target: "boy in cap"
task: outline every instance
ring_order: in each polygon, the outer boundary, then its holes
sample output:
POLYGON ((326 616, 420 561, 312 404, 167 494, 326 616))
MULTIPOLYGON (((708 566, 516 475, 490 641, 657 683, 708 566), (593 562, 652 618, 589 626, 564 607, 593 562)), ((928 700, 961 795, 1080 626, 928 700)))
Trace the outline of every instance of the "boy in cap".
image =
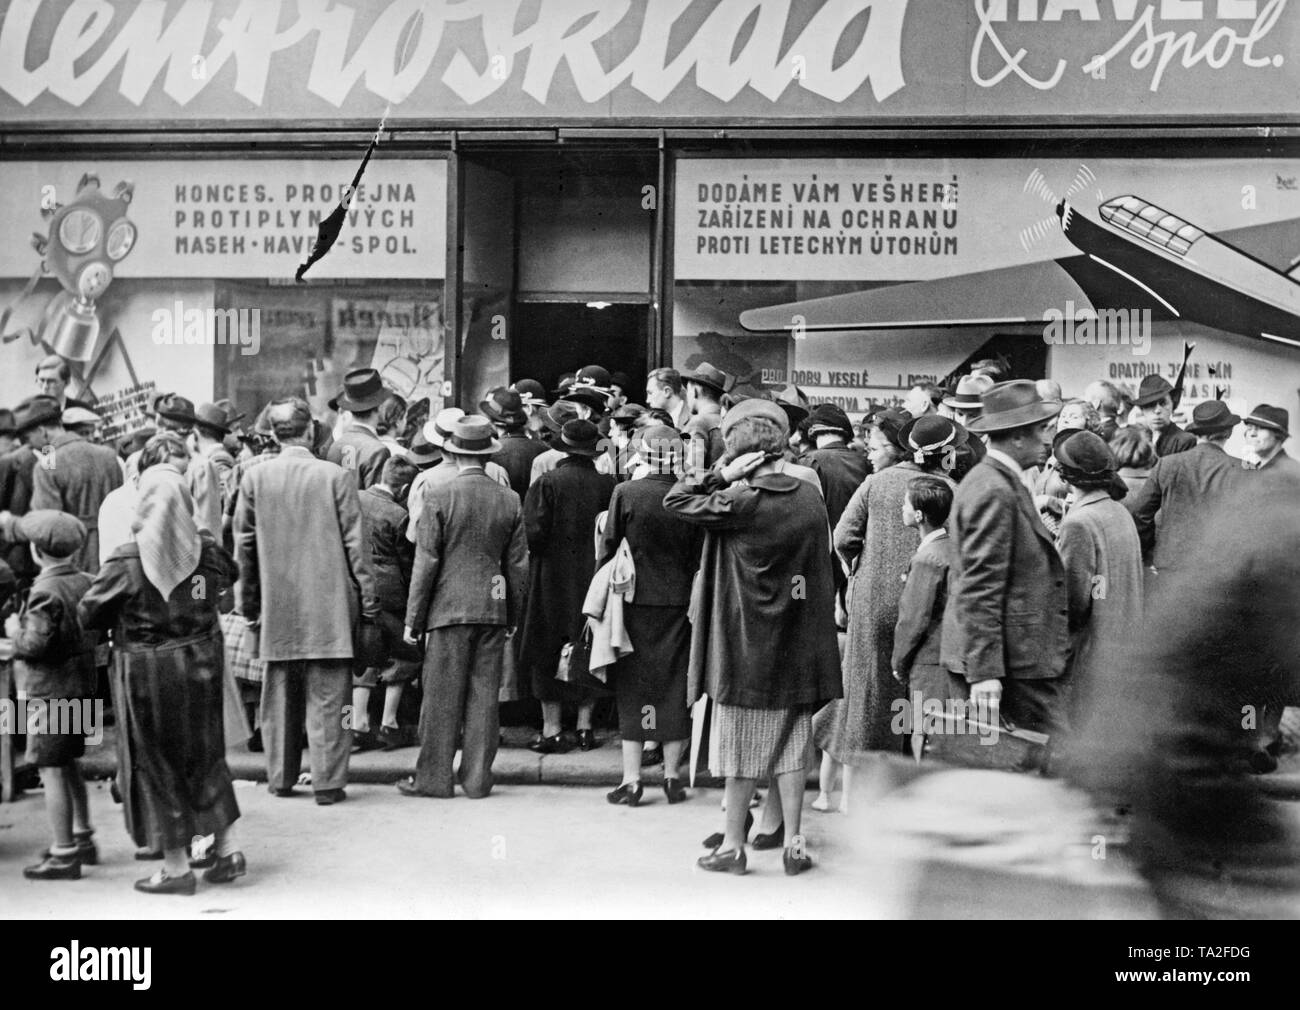
POLYGON ((75 517, 53 510, 35 510, 17 520, 17 533, 30 544, 31 555, 41 570, 32 585, 25 607, 5 622, 5 635, 13 640, 17 684, 27 703, 28 761, 41 769, 54 842, 40 863, 23 869, 25 878, 37 880, 80 879, 82 863, 93 865, 97 860, 85 786, 75 759, 84 755, 84 736, 56 731, 49 718, 56 712, 66 716, 69 701, 94 695, 94 638, 84 632, 77 616, 77 604, 91 585, 91 577, 76 568, 72 560, 86 541, 86 528, 75 517))

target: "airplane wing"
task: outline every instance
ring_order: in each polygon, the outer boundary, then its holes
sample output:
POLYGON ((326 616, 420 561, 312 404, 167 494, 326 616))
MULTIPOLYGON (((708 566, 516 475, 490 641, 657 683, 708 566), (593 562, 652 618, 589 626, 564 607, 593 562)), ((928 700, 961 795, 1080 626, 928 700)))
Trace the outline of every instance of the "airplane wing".
POLYGON ((1081 309, 1093 305, 1082 289, 1054 259, 1042 262, 927 281, 912 282, 748 310, 740 314, 740 325, 751 331, 794 330, 802 323, 804 330, 888 329, 961 325, 999 325, 1042 321, 1045 308, 1056 307, 1063 312, 1068 299, 1081 309))

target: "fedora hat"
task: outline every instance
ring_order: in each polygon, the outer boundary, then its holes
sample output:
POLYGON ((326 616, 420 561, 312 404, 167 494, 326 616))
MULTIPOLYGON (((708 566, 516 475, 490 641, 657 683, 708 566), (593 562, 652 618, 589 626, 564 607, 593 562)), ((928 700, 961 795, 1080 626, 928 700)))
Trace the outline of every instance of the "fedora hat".
POLYGON ((1260 404, 1244 420, 1246 425, 1253 425, 1270 429, 1281 434, 1284 438, 1289 437, 1289 414, 1286 409, 1265 404, 1260 404))
POLYGON ((808 431, 810 435, 826 432, 841 434, 847 439, 852 439, 853 435, 852 425, 846 413, 839 407, 833 404, 824 403, 814 406, 808 414, 808 431))
POLYGON ((543 385, 535 379, 526 378, 514 381, 511 388, 519 394, 524 405, 529 406, 547 406, 546 391, 543 385))
POLYGON ((193 402, 184 397, 172 394, 168 395, 157 402, 156 412, 159 417, 185 424, 192 425, 198 420, 193 402))
POLYGON ((970 422, 968 429, 975 433, 1004 431, 1039 423, 1056 416, 1062 409, 1062 403, 1043 401, 1033 380, 1011 380, 993 385, 981 396, 982 414, 970 422))
POLYGON ((14 429, 16 434, 21 434, 40 425, 47 424, 61 424, 61 413, 58 402, 51 397, 35 396, 22 401, 16 409, 14 429))
POLYGON ((246 415, 244 412, 239 412, 230 399, 219 399, 215 405, 223 411, 225 415, 225 425, 232 428, 238 422, 244 419, 246 415))
POLYGON ((993 386, 993 381, 985 374, 963 376, 958 382, 954 393, 944 397, 942 403, 948 407, 965 410, 978 410, 982 408, 981 395, 993 386))
POLYGON ((455 422, 466 416, 464 411, 457 407, 450 407, 439 411, 437 415, 429 419, 423 427, 422 434, 429 444, 437 448, 441 448, 447 438, 451 435, 455 422))
POLYGON ((465 415, 452 423, 450 434, 445 440, 443 448, 445 452, 471 456, 489 456, 499 451, 501 447, 500 443, 495 437, 495 431, 487 418, 479 415, 465 415))
POLYGON ((1218 399, 1202 401, 1193 408, 1191 423, 1185 429, 1188 433, 1199 435, 1217 434, 1229 430, 1242 421, 1240 417, 1232 413, 1226 403, 1218 399))
POLYGON ((906 421, 898 430, 897 443, 909 458, 919 465, 928 457, 940 455, 950 447, 954 450, 967 443, 969 436, 965 428, 948 418, 930 413, 906 421))
POLYGON ((542 413, 542 418, 545 425, 551 432, 557 435, 561 433, 564 424, 577 418, 576 409, 572 403, 561 400, 545 409, 542 413))
POLYGON ((1151 405, 1168 396, 1172 397, 1173 387, 1160 375, 1152 374, 1143 377, 1139 386, 1138 394, 1134 401, 1137 406, 1143 407, 1151 405))
POLYGON ((480 413, 492 421, 505 425, 524 425, 528 418, 523 407, 523 401, 518 391, 505 387, 495 387, 486 393, 486 398, 479 403, 480 413))
POLYGON ((194 411, 196 421, 207 427, 217 430, 224 436, 230 433, 229 424, 226 411, 216 404, 201 404, 194 411))
POLYGON ((559 442, 555 447, 566 453, 590 457, 595 457, 601 453, 599 429, 589 421, 580 419, 566 421, 561 430, 559 442))
POLYGON ((377 408, 387 396, 379 371, 373 368, 360 368, 345 373, 343 388, 336 398, 329 402, 330 409, 342 409, 354 412, 364 412, 377 408))
POLYGON ((716 390, 719 395, 729 392, 735 383, 735 377, 713 366, 707 362, 703 362, 692 372, 683 373, 681 377, 683 382, 693 382, 716 390))
POLYGON ((439 445, 433 444, 424 433, 431 425, 427 425, 422 429, 416 432, 407 451, 406 456, 412 463, 421 468, 440 461, 442 457, 439 445))

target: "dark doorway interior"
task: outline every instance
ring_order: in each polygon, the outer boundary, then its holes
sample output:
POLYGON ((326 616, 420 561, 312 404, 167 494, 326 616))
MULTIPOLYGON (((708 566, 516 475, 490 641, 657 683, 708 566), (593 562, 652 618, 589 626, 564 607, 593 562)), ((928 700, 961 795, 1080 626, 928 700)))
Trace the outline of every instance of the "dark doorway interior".
POLYGON ((603 308, 593 308, 582 302, 522 302, 516 308, 517 323, 511 347, 511 379, 536 378, 549 390, 555 389, 560 375, 596 363, 613 372, 626 372, 634 385, 626 392, 630 401, 639 402, 644 398, 649 305, 618 302, 603 308))

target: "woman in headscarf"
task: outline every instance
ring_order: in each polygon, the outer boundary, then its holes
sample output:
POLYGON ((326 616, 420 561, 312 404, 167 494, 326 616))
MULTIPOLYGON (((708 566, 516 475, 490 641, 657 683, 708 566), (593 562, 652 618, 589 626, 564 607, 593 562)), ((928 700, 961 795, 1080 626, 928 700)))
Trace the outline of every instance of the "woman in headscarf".
POLYGON ((909 484, 922 472, 945 478, 956 467, 959 449, 968 437, 964 427, 934 413, 908 420, 892 435, 893 453, 879 443, 879 428, 871 434, 873 473, 865 479, 845 509, 833 533, 834 548, 850 574, 848 633, 844 659, 844 699, 818 719, 816 744, 835 760, 846 765, 840 809, 846 811, 849 788, 847 763, 859 752, 873 750, 901 752, 910 735, 894 731, 895 701, 905 698, 905 689, 893 677, 892 656, 899 605, 905 579, 920 538, 917 530, 903 524, 902 509, 909 484))
POLYGON ((703 538, 701 530, 667 511, 662 503, 681 470, 685 449, 676 429, 658 425, 639 432, 631 443, 632 476, 613 491, 596 566, 600 567, 612 559, 626 538, 635 570, 634 596, 624 605, 624 617, 633 651, 615 664, 610 675, 615 688, 623 753, 623 782, 606 797, 611 804, 638 805, 642 796, 641 772, 644 741, 658 741, 664 746, 664 792, 670 805, 687 798, 679 777, 679 765, 690 736, 690 717, 686 702, 691 631, 687 611, 703 538))
POLYGON ((223 649, 217 610, 217 599, 237 575, 234 561, 194 520, 192 500, 183 474, 170 456, 175 447, 164 437, 152 439, 141 454, 138 503, 133 542, 119 546, 102 567, 78 608, 83 627, 111 629, 115 654, 114 699, 119 721, 119 779, 128 829, 138 847, 164 851, 164 868, 134 886, 145 893, 193 894, 197 883, 186 853, 192 837, 215 834, 217 855, 203 877, 211 883, 226 883, 245 873, 245 861, 232 832, 239 813, 226 760, 223 726, 223 649))

